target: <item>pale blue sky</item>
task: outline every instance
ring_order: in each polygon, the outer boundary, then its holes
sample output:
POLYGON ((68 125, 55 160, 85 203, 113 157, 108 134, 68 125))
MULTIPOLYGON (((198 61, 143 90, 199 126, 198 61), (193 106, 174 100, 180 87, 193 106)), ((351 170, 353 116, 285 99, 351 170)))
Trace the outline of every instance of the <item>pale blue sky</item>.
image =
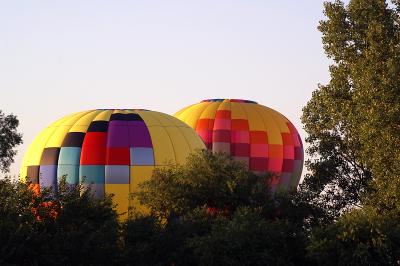
POLYGON ((300 131, 304 139, 305 135, 300 122, 301 110, 311 96, 318 83, 326 83, 329 77, 328 68, 329 62, 323 52, 320 34, 317 30, 318 21, 323 18, 322 0, 247 0, 157 1, 153 0, 139 1, 50 1, 0 0, 0 108, 7 113, 15 113, 20 120, 25 143, 19 147, 19 153, 12 168, 12 175, 17 173, 25 150, 36 134, 54 120, 72 112, 95 108, 144 108, 172 114, 181 108, 206 98, 240 98, 253 100, 278 110, 289 118, 300 131))

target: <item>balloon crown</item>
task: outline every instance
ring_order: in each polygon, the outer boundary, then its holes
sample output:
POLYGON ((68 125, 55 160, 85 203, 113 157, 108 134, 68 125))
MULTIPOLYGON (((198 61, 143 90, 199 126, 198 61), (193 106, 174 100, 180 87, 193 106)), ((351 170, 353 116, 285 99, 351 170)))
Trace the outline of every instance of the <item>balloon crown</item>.
POLYGON ((207 99, 200 101, 203 102, 231 102, 244 103, 248 103, 257 104, 257 102, 249 100, 239 99, 207 99))

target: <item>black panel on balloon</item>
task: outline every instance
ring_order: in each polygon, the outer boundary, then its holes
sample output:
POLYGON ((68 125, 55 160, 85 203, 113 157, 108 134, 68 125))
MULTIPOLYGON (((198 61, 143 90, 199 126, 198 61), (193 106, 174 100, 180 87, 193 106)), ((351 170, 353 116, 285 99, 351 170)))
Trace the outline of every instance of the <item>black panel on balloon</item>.
POLYGON ((25 177, 20 177, 22 178, 26 178, 26 181, 31 182, 33 184, 39 184, 39 166, 28 166, 27 169, 27 176, 25 177))
POLYGON ((108 121, 92 121, 88 129, 88 132, 107 132, 108 128, 108 121))
POLYGON ((62 142, 62 147, 82 147, 82 145, 85 135, 85 133, 81 132, 69 132, 64 139, 63 144, 62 142))
POLYGON ((40 165, 57 165, 59 156, 60 148, 53 147, 51 148, 45 148, 43 151, 40 163, 40 165))
POLYGON ((117 114, 112 114, 110 118, 110 121, 116 121, 114 120, 121 121, 143 121, 143 120, 140 116, 140 115, 133 113, 128 114, 116 113, 117 114))

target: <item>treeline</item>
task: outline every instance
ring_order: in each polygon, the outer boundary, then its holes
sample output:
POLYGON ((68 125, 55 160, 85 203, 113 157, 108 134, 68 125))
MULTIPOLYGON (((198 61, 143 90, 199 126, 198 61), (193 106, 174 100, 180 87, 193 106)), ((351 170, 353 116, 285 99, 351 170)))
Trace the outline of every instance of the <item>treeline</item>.
POLYGON ((115 211, 111 196, 101 200, 93 198, 90 190, 83 190, 80 185, 73 186, 60 182, 58 192, 44 191, 39 195, 32 191, 27 184, 4 179, 0 181, 0 264, 15 265, 392 265, 399 263, 399 233, 400 203, 391 199, 399 196, 398 186, 381 194, 377 192, 366 202, 364 207, 344 214, 336 221, 324 204, 317 204, 309 199, 309 192, 303 191, 271 195, 269 191, 269 176, 258 176, 246 170, 244 166, 225 155, 201 151, 189 157, 186 165, 156 170, 152 178, 141 185, 141 191, 131 195, 148 209, 141 212, 131 209, 128 220, 121 221, 115 211))
POLYGON ((273 200, 268 191, 268 177, 261 177, 248 172, 241 164, 222 154, 214 154, 203 151, 191 156, 186 165, 163 169, 158 169, 150 180, 142 184, 142 190, 133 196, 148 208, 145 212, 130 210, 130 220, 121 221, 115 211, 111 196, 104 199, 95 199, 89 190, 84 190, 80 185, 72 186, 61 182, 57 191, 48 190, 36 195, 27 184, 6 179, 0 181, 0 244, 0 264, 31 265, 235 265, 304 264, 309 261, 305 252, 307 240, 307 232, 318 219, 310 219, 309 204, 286 197, 277 196, 273 200))

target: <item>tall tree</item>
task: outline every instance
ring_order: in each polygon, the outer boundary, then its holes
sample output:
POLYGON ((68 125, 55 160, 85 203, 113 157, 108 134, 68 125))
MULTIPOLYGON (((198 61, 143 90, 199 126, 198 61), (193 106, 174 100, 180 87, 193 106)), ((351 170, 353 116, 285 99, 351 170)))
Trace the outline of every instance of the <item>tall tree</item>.
POLYGON ((394 1, 395 6, 391 7, 383 0, 351 0, 347 6, 339 0, 324 3, 326 20, 320 22, 319 29, 322 33, 322 38, 326 54, 333 62, 330 68, 331 81, 326 85, 320 85, 304 108, 302 119, 309 137, 305 140, 309 143, 308 153, 313 158, 306 163, 310 172, 305 179, 301 189, 309 192, 315 200, 325 202, 331 211, 332 216, 337 216, 354 206, 359 205, 362 194, 370 190, 370 181, 376 179, 391 179, 399 177, 400 167, 400 99, 400 56, 399 1, 394 1))
POLYGON ((16 154, 15 147, 22 143, 22 134, 17 131, 17 129, 19 122, 16 116, 12 114, 6 115, 0 110, 0 171, 4 173, 8 173, 10 165, 14 162, 13 158, 16 154))

